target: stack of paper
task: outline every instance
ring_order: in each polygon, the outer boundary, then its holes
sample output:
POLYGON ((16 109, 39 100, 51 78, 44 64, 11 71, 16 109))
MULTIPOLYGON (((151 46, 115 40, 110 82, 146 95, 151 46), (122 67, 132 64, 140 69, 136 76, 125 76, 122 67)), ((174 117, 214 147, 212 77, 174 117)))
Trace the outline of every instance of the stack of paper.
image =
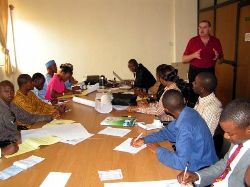
POLYGON ((115 180, 122 179, 123 177, 121 169, 116 169, 118 170, 101 171, 98 171, 99 177, 101 181, 110 180, 115 180))
POLYGON ((45 159, 37 156, 33 156, 33 155, 25 159, 14 162, 13 165, 0 172, 0 180, 4 180, 9 178, 35 165, 43 161, 45 159))
POLYGON ((58 125, 62 125, 75 123, 75 121, 71 120, 57 119, 55 119, 45 125, 43 126, 49 126, 58 125))
POLYGON ((71 173, 54 172, 50 172, 43 182, 40 186, 41 187, 64 187, 66 184, 71 175, 71 173))
POLYGON ((72 144, 74 145, 93 136, 94 135, 90 133, 79 123, 76 123, 72 124, 68 124, 61 126, 62 125, 46 126, 42 128, 49 134, 55 136, 59 138, 61 142, 66 143, 72 144))
POLYGON ((136 154, 137 153, 146 147, 146 145, 144 145, 138 148, 136 148, 130 145, 132 140, 132 138, 128 138, 127 140, 122 143, 118 146, 114 148, 114 150, 123 152, 127 152, 132 154, 136 154))
POLYGON ((42 137, 35 137, 26 139, 23 143, 19 145, 19 151, 11 155, 7 155, 4 157, 8 158, 12 157, 28 152, 38 149, 42 145, 51 145, 56 143, 60 141, 60 139, 56 137, 50 136, 46 136, 42 137))
POLYGON ((116 128, 108 127, 104 129, 97 133, 100 134, 109 135, 113 136, 117 136, 122 137, 129 133, 131 131, 130 129, 116 128))
POLYGON ((154 181, 137 182, 127 182, 111 183, 106 183, 105 182, 104 187, 119 187, 117 186, 122 187, 150 187, 154 186, 161 187, 185 187, 186 185, 183 186, 182 184, 178 183, 179 182, 175 179, 171 180, 154 181))

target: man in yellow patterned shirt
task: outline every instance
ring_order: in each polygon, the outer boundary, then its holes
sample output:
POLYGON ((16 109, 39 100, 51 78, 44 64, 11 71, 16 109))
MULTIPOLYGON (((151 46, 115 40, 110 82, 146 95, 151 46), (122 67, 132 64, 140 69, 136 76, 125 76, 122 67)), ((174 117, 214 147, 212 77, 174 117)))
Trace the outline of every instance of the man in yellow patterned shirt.
POLYGON ((33 86, 31 77, 27 74, 22 74, 18 77, 17 81, 19 86, 19 90, 17 91, 15 96, 12 102, 11 107, 12 111, 16 114, 17 121, 28 124, 34 123, 40 121, 50 121, 55 118, 59 116, 59 112, 55 107, 40 100, 31 90, 33 90, 33 86))

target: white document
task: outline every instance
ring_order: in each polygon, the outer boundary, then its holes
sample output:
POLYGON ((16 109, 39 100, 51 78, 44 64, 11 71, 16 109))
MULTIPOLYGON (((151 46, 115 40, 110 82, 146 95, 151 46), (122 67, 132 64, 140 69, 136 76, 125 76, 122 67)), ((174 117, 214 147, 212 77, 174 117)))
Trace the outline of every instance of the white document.
POLYGON ((113 104, 113 108, 118 111, 126 110, 128 107, 128 106, 114 105, 113 104))
POLYGON ((89 134, 90 135, 85 137, 85 138, 70 140, 61 140, 62 143, 70 144, 71 145, 75 145, 87 139, 88 138, 89 138, 95 134, 89 134))
POLYGON ((163 127, 163 125, 161 126, 157 124, 151 123, 153 124, 147 124, 145 125, 144 123, 138 122, 137 125, 142 128, 146 130, 150 130, 159 129, 163 127))
POLYGON ((71 173, 54 172, 50 172, 43 182, 40 186, 41 187, 64 187, 66 184, 68 180, 71 175, 71 173))
POLYGON ((95 107, 95 101, 93 101, 86 99, 78 97, 73 97, 72 101, 73 99, 73 103, 74 102, 85 105, 93 107, 95 107))
POLYGON ((63 125, 47 126, 42 129, 46 130, 49 135, 56 136, 62 141, 72 140, 81 139, 85 139, 89 138, 92 134, 91 134, 79 123, 76 123, 72 124, 66 124, 62 126, 63 125))
POLYGON ((98 171, 99 177, 101 181, 110 180, 118 180, 123 178, 122 172, 121 169, 119 169, 115 170, 101 171, 98 171))
POLYGON ((109 135, 113 136, 117 136, 122 137, 129 133, 131 131, 130 129, 118 128, 116 128, 108 127, 104 129, 97 133, 100 134, 109 135))
POLYGON ((42 129, 43 128, 38 128, 38 129, 22 130, 21 131, 21 135, 22 141, 23 143, 26 139, 30 138, 39 137, 49 136, 49 135, 46 130, 42 129))
POLYGON ((17 161, 16 161, 12 164, 14 165, 25 170, 26 169, 27 169, 43 161, 45 158, 40 157, 32 155, 32 156, 29 157, 25 159, 17 161))
POLYGON ((104 187, 185 187, 186 185, 182 186, 184 185, 179 184, 177 180, 175 179, 171 180, 167 180, 157 181, 152 181, 136 182, 127 182, 111 183, 104 183, 104 187))
POLYGON ((146 148, 146 144, 141 146, 142 147, 136 148, 130 145, 132 140, 132 138, 128 138, 127 140, 122 143, 118 146, 114 148, 114 150, 123 152, 127 152, 132 154, 136 154, 137 153, 143 149, 146 148))

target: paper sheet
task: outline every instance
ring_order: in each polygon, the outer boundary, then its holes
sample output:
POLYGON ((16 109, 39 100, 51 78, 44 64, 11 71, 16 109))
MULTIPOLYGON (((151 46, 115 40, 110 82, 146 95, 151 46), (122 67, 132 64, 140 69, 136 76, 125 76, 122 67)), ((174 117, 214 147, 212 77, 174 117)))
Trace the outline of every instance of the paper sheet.
POLYGON ((71 120, 57 119, 52 120, 49 124, 48 122, 46 125, 43 126, 49 126, 58 125, 62 125, 75 123, 75 121, 71 120))
POLYGON ((146 145, 144 145, 138 148, 136 148, 130 145, 132 140, 132 138, 128 138, 127 140, 122 143, 118 146, 114 148, 114 150, 123 152, 127 152, 132 154, 136 154, 137 153, 146 147, 146 145))
POLYGON ((157 124, 151 123, 153 124, 147 124, 145 125, 144 123, 140 122, 138 122, 137 125, 142 128, 146 130, 160 129, 163 128, 163 125, 161 126, 157 124))
POLYGON ((73 97, 73 102, 74 102, 85 105, 93 107, 95 107, 95 101, 93 101, 86 99, 77 97, 73 97))
POLYGON ((13 165, 7 168, 0 172, 0 180, 4 180, 16 175, 17 174, 28 168, 29 168, 39 163, 45 159, 40 157, 38 157, 33 155, 25 159, 14 162, 13 165))
POLYGON ((17 161, 16 161, 12 164, 14 165, 25 170, 43 161, 45 158, 40 157, 32 155, 32 156, 29 157, 25 159, 17 161))
POLYGON ((19 173, 23 171, 24 170, 16 166, 13 165, 0 172, 0 180, 5 180, 13 176, 14 176, 19 173))
POLYGON ((127 182, 111 183, 106 183, 105 182, 104 187, 154 187, 152 186, 159 187, 185 187, 178 183, 179 182, 175 179, 171 180, 167 180, 157 181, 152 181, 136 182, 127 182))
POLYGON ((42 137, 35 137, 27 139, 25 142, 26 143, 34 147, 35 148, 39 148, 39 146, 44 145, 51 145, 56 143, 60 141, 61 140, 57 137, 51 136, 46 136, 42 137))
POLYGON ((123 178, 122 172, 121 169, 119 169, 115 170, 101 171, 98 171, 99 177, 101 181, 110 180, 118 180, 123 178))
POLYGON ((39 148, 39 146, 44 145, 50 145, 56 143, 60 141, 57 137, 47 136, 43 136, 45 137, 36 137, 27 139, 21 144, 19 144, 19 148, 18 152, 15 153, 11 155, 7 155, 4 157, 9 158, 19 155, 35 150, 39 148))
POLYGON ((113 106, 114 109, 119 111, 126 110, 127 110, 128 106, 114 105, 113 106))
POLYGON ((81 139, 85 139, 89 138, 91 134, 79 123, 74 123, 76 124, 57 125, 53 126, 47 126, 42 129, 45 129, 49 135, 57 136, 62 141, 72 140, 81 139))
POLYGON ((36 129, 32 129, 26 130, 22 130, 21 133, 22 142, 24 142, 26 139, 34 137, 39 137, 48 136, 49 134, 44 129, 40 128, 36 129))
POLYGON ((43 182, 40 186, 41 187, 64 187, 66 184, 71 175, 71 173, 54 172, 50 172, 43 182))
POLYGON ((108 127, 104 129, 97 133, 100 134, 109 135, 113 136, 117 136, 122 137, 129 133, 131 131, 130 129, 118 128, 116 128, 108 127))

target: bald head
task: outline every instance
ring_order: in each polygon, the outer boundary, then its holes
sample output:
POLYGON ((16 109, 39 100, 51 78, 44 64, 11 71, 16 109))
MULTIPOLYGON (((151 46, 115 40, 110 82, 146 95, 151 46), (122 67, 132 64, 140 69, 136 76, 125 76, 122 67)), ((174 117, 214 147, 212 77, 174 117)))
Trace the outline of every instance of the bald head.
POLYGON ((165 108, 171 113, 179 112, 182 111, 182 110, 185 106, 183 95, 179 91, 171 89, 171 90, 166 91, 164 95, 163 96, 162 102, 164 107, 165 108))
POLYGON ((203 72, 201 73, 200 73, 197 75, 199 78, 201 82, 203 88, 207 90, 206 91, 211 93, 215 91, 217 84, 217 79, 214 74, 213 74, 209 72, 203 72))

